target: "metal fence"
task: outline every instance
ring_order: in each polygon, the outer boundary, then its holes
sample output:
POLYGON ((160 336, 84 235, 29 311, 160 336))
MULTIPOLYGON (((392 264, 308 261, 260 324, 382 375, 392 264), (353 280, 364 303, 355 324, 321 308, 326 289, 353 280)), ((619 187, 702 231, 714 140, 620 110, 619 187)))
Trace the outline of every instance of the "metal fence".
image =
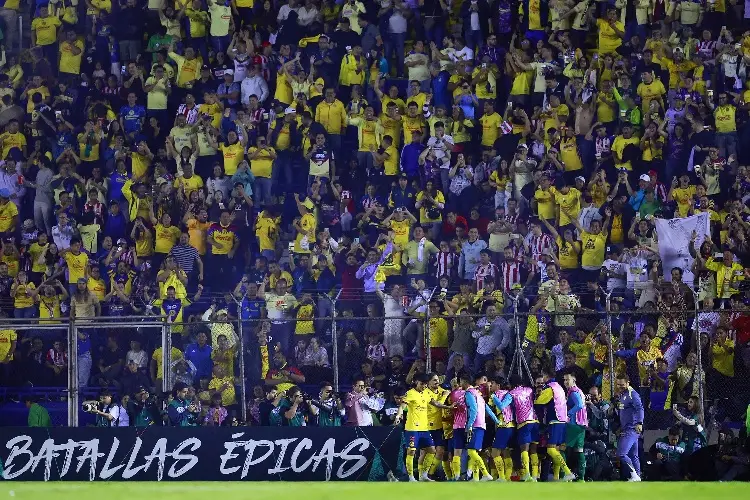
MULTIPOLYGON (((79 341, 102 345, 109 335, 135 331, 147 342, 148 353, 161 346, 161 392, 171 392, 177 375, 173 368, 172 341, 186 345, 194 341, 198 331, 208 332, 209 342, 215 344, 219 332, 235 332, 237 399, 243 421, 247 421, 247 410, 253 384, 261 384, 274 367, 275 352, 282 351, 293 366, 301 352, 307 353, 305 340, 316 338, 319 363, 303 367, 308 388, 328 380, 336 391, 347 391, 358 372, 367 377, 397 373, 409 380, 415 373, 436 371, 441 375, 452 375, 469 361, 474 373, 497 367, 501 361, 486 355, 453 352, 446 343, 450 333, 470 330, 475 341, 498 332, 505 377, 515 373, 531 384, 542 369, 557 373, 565 353, 575 362, 575 367, 563 365, 562 370, 573 369, 586 374, 590 384, 599 387, 606 400, 615 393, 615 373, 630 373, 631 385, 641 393, 647 406, 647 427, 664 429, 671 421, 670 410, 674 404, 683 404, 694 393, 700 403, 700 419, 716 422, 737 420, 750 399, 748 368, 748 347, 733 344, 731 319, 745 312, 719 311, 719 325, 728 325, 730 336, 718 338, 717 333, 697 334, 695 315, 709 312, 696 310, 684 312, 682 317, 672 318, 654 310, 621 311, 609 306, 603 310, 536 314, 512 299, 492 322, 484 315, 438 313, 427 307, 407 316, 403 314, 355 317, 333 300, 330 316, 302 319, 295 318, 171 323, 158 316, 77 318, 56 321, 3 319, 3 329, 13 329, 21 336, 65 334, 68 346, 67 387, 59 389, 61 397, 67 400, 69 426, 78 426, 81 394, 87 391, 79 382, 89 378, 80 371, 92 365, 79 350, 79 341), (366 345, 368 334, 375 334, 386 346, 389 359, 396 355, 413 363, 411 369, 387 366, 378 359, 383 353, 366 345), (367 358, 375 360, 375 373, 363 373, 363 363, 367 358), (733 357, 719 351, 731 344, 735 350, 733 357), (638 347, 646 343, 654 348, 638 347), (704 406, 710 409, 706 416, 704 406)), ((387 380, 381 383, 387 391, 387 380)))

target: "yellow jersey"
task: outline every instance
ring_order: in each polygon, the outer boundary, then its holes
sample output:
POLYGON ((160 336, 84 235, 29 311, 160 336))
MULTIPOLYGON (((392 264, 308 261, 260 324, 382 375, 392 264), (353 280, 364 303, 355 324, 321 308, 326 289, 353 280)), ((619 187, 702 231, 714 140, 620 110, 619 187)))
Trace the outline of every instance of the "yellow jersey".
MULTIPOLYGON (((427 409, 428 425, 429 430, 438 430, 442 429, 443 410, 431 404, 429 404, 427 409)), ((441 404, 445 404, 450 392, 451 391, 441 388, 443 387, 439 387, 434 391, 430 389, 425 389, 424 393, 428 394, 432 400, 436 401, 441 404)))
POLYGON ((433 393, 426 389, 420 392, 415 389, 410 389, 403 398, 403 402, 407 405, 408 411, 405 426, 405 431, 429 431, 429 426, 428 409, 433 398, 433 393))
POLYGON ((86 277, 86 269, 88 265, 88 255, 81 251, 77 256, 71 252, 67 252, 63 257, 68 267, 68 280, 70 284, 76 284, 78 280, 86 277))

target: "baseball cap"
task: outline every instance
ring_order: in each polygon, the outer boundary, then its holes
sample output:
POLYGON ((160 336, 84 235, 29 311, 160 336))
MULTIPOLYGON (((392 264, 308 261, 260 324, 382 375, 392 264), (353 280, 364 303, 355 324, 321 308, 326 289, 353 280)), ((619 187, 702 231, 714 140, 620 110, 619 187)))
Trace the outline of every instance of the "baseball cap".
POLYGON ((234 70, 232 69, 225 69, 223 73, 225 75, 234 75, 234 70))
POLYGON ((657 172, 656 170, 650 170, 648 173, 649 176, 652 180, 657 178, 658 177, 657 172))
POLYGON ((285 109, 284 114, 287 115, 296 113, 296 109, 295 108, 290 106, 285 109))
POLYGON ((78 284, 86 284, 87 282, 86 278, 79 278, 77 281, 78 284))
POLYGON ((34 227, 34 223, 33 219, 26 219, 23 223, 23 228, 28 229, 34 227))
POLYGON ((639 178, 639 180, 647 182, 650 182, 651 179, 650 179, 649 175, 645 174, 642 174, 639 178))
POLYGON ((304 202, 302 202, 302 205, 308 209, 311 210, 315 209, 314 208, 314 204, 310 198, 306 198, 304 202))
POLYGON ((576 182, 577 181, 580 180, 580 181, 585 183, 585 178, 582 176, 579 176, 575 177, 576 182))

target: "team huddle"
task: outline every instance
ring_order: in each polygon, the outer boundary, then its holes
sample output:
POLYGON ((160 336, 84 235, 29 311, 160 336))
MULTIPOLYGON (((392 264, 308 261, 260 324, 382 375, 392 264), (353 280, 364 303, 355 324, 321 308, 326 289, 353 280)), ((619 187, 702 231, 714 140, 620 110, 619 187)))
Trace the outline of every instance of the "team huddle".
POLYGON ((417 481, 414 472, 414 460, 417 450, 421 450, 418 462, 419 481, 430 481, 441 462, 446 477, 450 482, 461 479, 463 450, 468 457, 466 477, 478 481, 510 481, 514 468, 511 450, 517 446, 520 451, 521 481, 537 481, 541 473, 537 446, 540 441, 540 421, 546 435, 546 452, 552 462, 552 480, 572 481, 576 478, 560 451, 567 449, 568 456, 576 456, 578 477, 585 477, 584 437, 588 421, 584 393, 577 387, 575 376, 570 374, 564 376, 565 389, 546 373, 536 380, 536 389, 524 385, 520 377, 511 377, 510 382, 490 377, 486 382, 487 398, 477 386, 485 384, 485 380, 473 380, 470 374, 464 372, 451 381, 451 390, 440 386, 438 374, 424 375, 415 379, 415 386, 406 393, 396 416, 396 424, 400 423, 406 410, 404 433, 407 448, 406 469, 410 481, 417 481), (491 468, 494 464, 494 477, 479 452, 491 449, 491 468), (488 417, 495 423, 494 439, 486 434, 488 417))

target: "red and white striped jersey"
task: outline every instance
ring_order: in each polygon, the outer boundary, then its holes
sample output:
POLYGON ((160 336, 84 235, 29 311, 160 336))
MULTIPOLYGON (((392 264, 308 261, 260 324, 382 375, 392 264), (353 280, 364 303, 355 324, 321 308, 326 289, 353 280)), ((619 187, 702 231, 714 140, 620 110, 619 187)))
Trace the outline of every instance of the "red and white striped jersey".
POLYGON ((479 264, 475 272, 476 288, 478 290, 482 290, 487 282, 489 281, 497 284, 497 279, 499 274, 499 270, 497 266, 492 263, 488 263, 487 265, 479 264))
POLYGON ((522 264, 518 261, 506 261, 502 262, 499 269, 500 275, 500 287, 499 289, 505 292, 510 292, 514 285, 521 284, 521 272, 522 264))

